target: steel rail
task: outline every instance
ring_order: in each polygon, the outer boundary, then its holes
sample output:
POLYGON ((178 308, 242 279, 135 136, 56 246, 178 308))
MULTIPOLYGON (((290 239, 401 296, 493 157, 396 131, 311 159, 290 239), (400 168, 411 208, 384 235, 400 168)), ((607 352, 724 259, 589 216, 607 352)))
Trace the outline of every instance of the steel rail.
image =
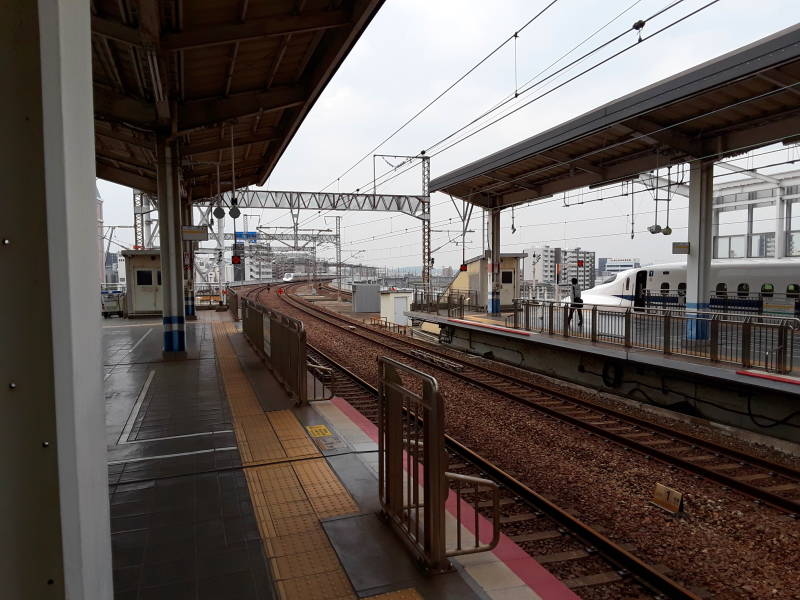
POLYGON ((459 362, 468 369, 476 370, 506 383, 525 388, 535 393, 544 394, 554 399, 578 405, 612 417, 640 429, 648 429, 676 440, 680 439, 686 443, 755 467, 776 473, 800 483, 800 473, 790 468, 740 451, 717 445, 711 442, 604 407, 559 393, 483 366, 461 360, 423 345, 400 339, 383 332, 369 328, 362 323, 312 306, 308 303, 284 294, 282 300, 298 309, 371 342, 386 346, 410 359, 420 361, 454 376, 460 377, 472 384, 522 404, 600 436, 664 463, 738 491, 774 508, 795 517, 800 513, 800 502, 779 495, 669 453, 588 422, 500 387, 490 381, 483 381, 467 372, 450 370, 440 363, 406 351, 400 346, 414 346, 451 361, 459 362), (376 340, 354 329, 354 326, 369 333, 392 341, 392 344, 376 340), (339 325, 331 320, 346 322, 347 328, 339 325))

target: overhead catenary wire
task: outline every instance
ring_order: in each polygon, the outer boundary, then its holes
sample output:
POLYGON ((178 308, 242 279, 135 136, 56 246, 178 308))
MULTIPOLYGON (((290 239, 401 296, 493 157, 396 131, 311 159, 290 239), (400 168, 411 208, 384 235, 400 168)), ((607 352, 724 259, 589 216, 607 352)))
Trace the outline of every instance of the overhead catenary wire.
POLYGON ((471 74, 498 52, 510 41, 514 40, 519 34, 533 23, 549 9, 559 1, 557 0, 551 0, 546 6, 539 11, 512 34, 506 38, 497 46, 459 77, 452 83, 391 133, 374 147, 367 152, 350 167, 324 187, 319 191, 323 191, 332 185, 352 171, 357 166, 404 129, 471 74))
MULTIPOLYGON (((466 130, 482 118, 494 112, 496 108, 490 109, 450 134, 425 148, 425 153, 432 157, 440 154, 448 150, 526 107, 630 50, 636 47, 715 4, 721 0, 711 0, 711 1, 679 18, 651 34, 636 41, 597 63, 529 100, 522 103, 491 121, 478 127, 441 149, 434 151, 439 146, 459 133, 466 130)), ((676 0, 645 19, 637 21, 634 27, 629 28, 596 47, 592 50, 547 76, 541 81, 526 88, 523 93, 534 89, 544 82, 565 71, 576 64, 613 43, 633 31, 641 32, 643 24, 659 16, 685 0, 676 0)), ((382 181, 381 185, 398 177, 408 171, 412 166, 401 171, 382 181)), ((512 97, 502 102, 497 106, 502 106, 516 98, 512 97)), ((388 170, 376 179, 380 179, 390 174, 388 170)))

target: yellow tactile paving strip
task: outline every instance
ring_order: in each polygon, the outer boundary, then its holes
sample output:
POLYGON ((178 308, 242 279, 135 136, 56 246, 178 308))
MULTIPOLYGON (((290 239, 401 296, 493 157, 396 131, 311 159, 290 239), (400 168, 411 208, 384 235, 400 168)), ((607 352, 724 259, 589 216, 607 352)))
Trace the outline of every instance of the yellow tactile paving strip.
POLYGON ((320 523, 320 519, 354 513, 358 507, 313 443, 300 423, 290 411, 263 412, 250 383, 242 369, 228 336, 238 332, 232 323, 213 323, 213 332, 223 383, 231 409, 235 432, 261 536, 279 597, 284 600, 336 600, 355 599, 354 591, 320 523))
POLYGON ((369 597, 365 600, 423 600, 422 596, 413 588, 410 588, 396 591, 369 597))

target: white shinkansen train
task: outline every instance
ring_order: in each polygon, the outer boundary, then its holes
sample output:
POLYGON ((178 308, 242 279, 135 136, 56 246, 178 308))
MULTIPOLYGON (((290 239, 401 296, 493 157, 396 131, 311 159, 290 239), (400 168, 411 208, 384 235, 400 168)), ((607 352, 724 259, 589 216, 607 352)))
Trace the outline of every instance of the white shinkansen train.
POLYGON ((296 275, 300 275, 290 272, 283 274, 283 281, 286 282, 290 282, 295 281, 296 277, 296 275))
MULTIPOLYGON (((714 260, 711 265, 710 288, 707 293, 712 309, 776 313, 800 316, 800 260, 791 259, 751 259, 714 260)), ((664 263, 626 270, 621 272, 581 294, 584 303, 626 308, 652 306, 676 307, 685 305, 686 278, 686 263, 664 263)))

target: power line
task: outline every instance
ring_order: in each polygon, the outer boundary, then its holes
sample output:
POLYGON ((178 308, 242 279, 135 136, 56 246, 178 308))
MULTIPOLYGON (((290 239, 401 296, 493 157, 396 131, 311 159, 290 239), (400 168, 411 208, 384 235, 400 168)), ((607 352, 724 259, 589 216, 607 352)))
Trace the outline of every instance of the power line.
MULTIPOLYGON (((477 128, 446 146, 432 153, 431 150, 450 138, 452 134, 427 147, 425 151, 431 157, 436 156, 446 151, 544 97, 572 82, 633 48, 634 48, 717 3, 720 0, 711 0, 710 2, 679 18, 649 35, 642 38, 586 69, 520 105, 515 107, 491 121, 477 128)), ((649 20, 671 8, 684 0, 678 0, 648 18, 649 20)), ((401 175, 409 169, 406 169, 382 181, 382 185, 401 175)), ((571 161, 560 161, 542 169, 548 169, 567 164, 571 161)), ((562 72, 576 62, 570 64, 547 76, 550 78, 562 72)), ((485 189, 490 189, 507 184, 507 180, 485 189)), ((586 55, 591 54, 609 43, 604 43, 586 55)), ((618 39, 622 35, 636 29, 632 28, 612 39, 618 39)), ((680 124, 680 123, 658 130, 662 131, 680 124)), ((467 128, 469 124, 456 131, 457 133, 467 128)), ((574 160, 583 156, 571 158, 574 160)), ((624 143, 632 141, 627 139, 624 143)))
POLYGON ((365 154, 343 173, 320 190, 323 191, 351 172, 354 168, 396 135, 445 95, 471 74, 493 56, 509 42, 513 40, 525 29, 535 21, 559 0, 551 0, 547 5, 523 25, 459 77, 450 85, 405 122, 377 145, 365 154))

